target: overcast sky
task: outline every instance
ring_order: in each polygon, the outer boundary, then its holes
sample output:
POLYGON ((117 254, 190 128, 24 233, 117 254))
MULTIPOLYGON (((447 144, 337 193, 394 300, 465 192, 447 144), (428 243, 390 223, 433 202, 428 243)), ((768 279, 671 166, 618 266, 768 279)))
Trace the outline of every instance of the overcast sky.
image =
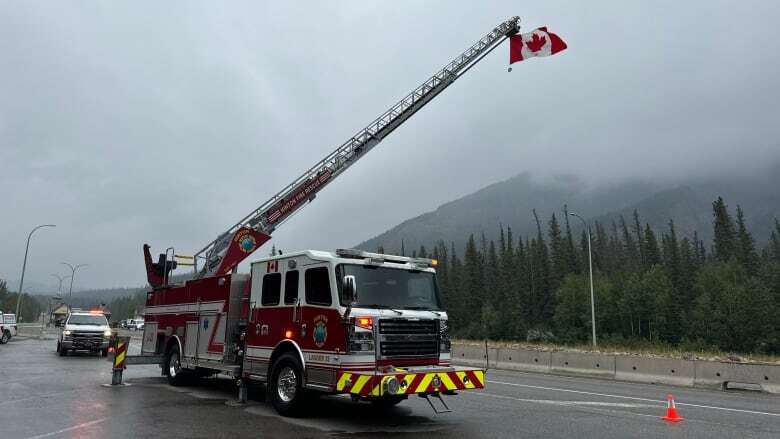
POLYGON ((288 183, 503 20, 520 14, 524 32, 545 24, 569 43, 569 50, 550 58, 528 60, 507 73, 508 47, 499 48, 381 144, 276 233, 273 242, 284 249, 349 247, 442 203, 527 170, 544 176, 570 172, 595 184, 633 177, 674 180, 692 172, 745 172, 777 159, 780 127, 780 4, 772 1, 642 2, 426 2, 397 0, 390 2, 178 2, 4 1, 0 9, 0 278, 19 279, 27 234, 36 223, 55 223, 58 228, 40 230, 33 238, 27 272, 29 281, 52 284, 51 273, 66 273, 59 261, 90 264, 78 275, 75 289, 145 284, 140 245, 148 241, 156 252, 173 245, 179 253, 191 254, 288 183))

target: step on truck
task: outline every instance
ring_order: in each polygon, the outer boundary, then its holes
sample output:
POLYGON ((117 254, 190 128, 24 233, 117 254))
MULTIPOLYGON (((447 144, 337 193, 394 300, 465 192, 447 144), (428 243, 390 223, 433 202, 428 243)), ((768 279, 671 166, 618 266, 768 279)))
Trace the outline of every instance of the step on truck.
MULTIPOLYGON (((145 306, 142 357, 159 363, 171 384, 178 385, 193 377, 218 373, 234 377, 243 391, 250 381, 267 383, 268 398, 280 414, 289 415, 301 412, 303 398, 309 393, 347 394, 356 400, 367 400, 379 405, 395 405, 412 394, 426 398, 436 412, 449 410, 442 396, 484 387, 484 370, 451 366, 448 315, 442 308, 436 282, 434 260, 363 252, 356 250, 319 251, 311 250, 276 255, 253 262, 249 274, 238 274, 236 266, 269 240, 273 232, 345 171, 508 38, 519 32, 519 16, 502 22, 390 108, 293 181, 192 256, 183 256, 170 247, 153 262, 149 245, 144 244, 143 251, 149 285, 145 306), (171 278, 172 271, 183 266, 192 267, 191 279, 181 283, 171 278)), ((145 362, 142 358, 127 357, 128 364, 145 362)))

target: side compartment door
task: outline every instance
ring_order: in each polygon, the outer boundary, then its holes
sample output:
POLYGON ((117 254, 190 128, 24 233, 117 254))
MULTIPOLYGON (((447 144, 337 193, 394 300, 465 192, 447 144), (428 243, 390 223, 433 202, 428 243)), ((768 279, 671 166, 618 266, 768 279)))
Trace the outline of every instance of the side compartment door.
POLYGON ((183 357, 194 358, 196 351, 196 347, 198 335, 198 321, 190 321, 186 323, 185 341, 183 357))
POLYGON ((158 322, 146 322, 144 326, 144 333, 142 343, 142 353, 153 353, 157 352, 157 334, 158 322))

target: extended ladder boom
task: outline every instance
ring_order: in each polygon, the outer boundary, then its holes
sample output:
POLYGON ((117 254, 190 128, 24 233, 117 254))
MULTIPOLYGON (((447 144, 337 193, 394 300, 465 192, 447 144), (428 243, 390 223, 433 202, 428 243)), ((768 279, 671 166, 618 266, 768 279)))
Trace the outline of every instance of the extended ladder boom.
MULTIPOLYGON (((456 80, 508 37, 519 32, 519 17, 513 17, 499 25, 418 87, 323 159, 317 163, 287 186, 203 248, 195 255, 196 269, 198 259, 206 259, 200 276, 225 274, 234 268, 240 261, 223 261, 232 242, 236 241, 236 234, 243 230, 249 229, 268 236, 282 223, 315 197, 316 193, 337 177, 456 80)), ((243 259, 256 249, 247 247, 244 251, 243 259)))

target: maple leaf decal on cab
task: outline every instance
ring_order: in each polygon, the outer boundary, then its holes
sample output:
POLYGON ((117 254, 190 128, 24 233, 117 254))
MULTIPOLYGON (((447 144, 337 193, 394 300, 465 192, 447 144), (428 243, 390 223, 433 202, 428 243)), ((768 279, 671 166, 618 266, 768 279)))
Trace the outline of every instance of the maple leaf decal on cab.
POLYGON ((527 48, 532 52, 537 52, 543 48, 546 43, 546 38, 540 37, 538 33, 534 33, 532 37, 529 41, 525 42, 527 48))

